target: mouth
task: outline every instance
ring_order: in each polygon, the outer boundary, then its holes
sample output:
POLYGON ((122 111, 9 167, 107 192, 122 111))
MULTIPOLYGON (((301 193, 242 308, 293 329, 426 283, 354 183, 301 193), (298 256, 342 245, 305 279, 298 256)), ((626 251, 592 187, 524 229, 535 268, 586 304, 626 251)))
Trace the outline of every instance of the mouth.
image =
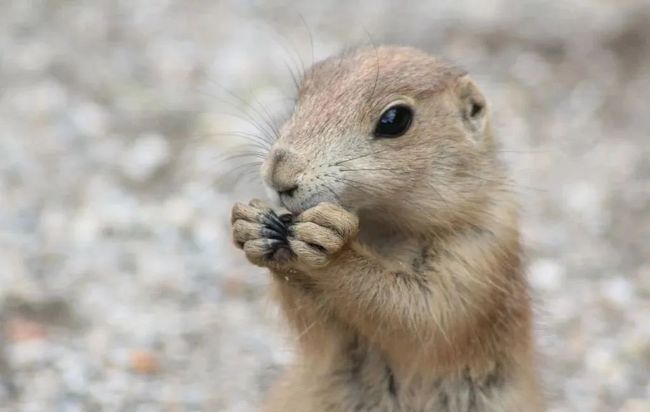
POLYGON ((293 214, 297 215, 303 212, 308 209, 313 207, 324 201, 320 196, 316 195, 312 195, 306 198, 298 198, 294 196, 289 196, 283 195, 279 196, 281 204, 293 214))
POLYGON ((289 195, 285 194, 279 194, 268 185, 264 185, 267 197, 274 208, 285 208, 293 214, 298 215, 306 210, 311 208, 323 202, 328 202, 341 205, 339 200, 335 195, 328 192, 322 192, 317 189, 315 190, 300 190, 289 195))

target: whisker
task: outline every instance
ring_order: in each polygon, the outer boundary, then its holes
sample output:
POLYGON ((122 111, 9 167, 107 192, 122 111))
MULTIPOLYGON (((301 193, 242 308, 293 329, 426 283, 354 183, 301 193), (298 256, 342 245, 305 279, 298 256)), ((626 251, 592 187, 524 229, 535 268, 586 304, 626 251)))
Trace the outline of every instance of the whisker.
POLYGON ((339 183, 343 183, 352 188, 356 190, 365 194, 372 194, 372 192, 365 190, 362 187, 358 187, 358 186, 351 183, 346 182, 338 178, 333 176, 328 176, 331 177, 332 177, 335 182, 339 183))
POLYGON ((356 169, 339 169, 339 171, 346 172, 369 171, 390 171, 407 173, 407 171, 403 169, 399 168, 358 168, 356 169))
POLYGON ((325 180, 320 177, 321 176, 317 176, 317 179, 320 180, 324 187, 333 194, 336 199, 339 203, 340 204, 342 204, 342 202, 340 198, 337 194, 330 186, 326 184, 325 180))
POLYGON ((466 171, 462 171, 461 174, 474 178, 499 185, 504 185, 508 187, 516 189, 519 188, 530 190, 537 192, 544 193, 548 191, 546 190, 529 186, 519 184, 509 179, 499 180, 490 179, 483 177, 475 175, 466 171))
POLYGON ((274 118, 270 113, 266 107, 258 100, 257 99, 253 99, 253 101, 266 116, 268 123, 269 127, 271 128, 277 138, 280 134, 274 118))
POLYGON ((282 50, 284 54, 283 59, 285 67, 289 70, 296 92, 299 90, 301 81, 303 80, 305 73, 305 67, 299 51, 294 41, 293 41, 287 36, 283 34, 274 26, 262 23, 268 29, 268 33, 272 36, 273 40, 282 50))
POLYGON ((260 149, 265 153, 269 151, 271 147, 269 143, 260 136, 254 134, 242 132, 231 132, 227 133, 217 133, 212 136, 225 136, 236 137, 241 138, 247 140, 249 144, 260 149))
POLYGON ((304 17, 301 13, 298 13, 299 16, 303 24, 307 31, 309 39, 310 44, 311 56, 311 62, 310 66, 313 66, 315 62, 314 51, 314 44, 312 32, 304 17))
MULTIPOLYGON (((380 69, 379 64, 379 59, 378 50, 368 30, 367 30, 364 25, 363 29, 370 43, 374 50, 375 54, 376 65, 375 76, 373 87, 371 91, 370 97, 368 98, 368 102, 372 102, 372 100, 375 94, 378 82, 380 69)), ((364 119, 367 114, 368 113, 364 114, 364 119)))
POLYGON ((389 150, 391 149, 387 148, 385 149, 368 153, 351 158, 340 161, 333 164, 333 165, 338 166, 344 163, 350 162, 351 161, 356 160, 369 156, 378 154, 389 150))
POLYGON ((319 319, 315 319, 310 325, 306 327, 297 335, 296 339, 299 341, 317 324, 319 323, 319 319))
POLYGON ((224 185, 226 181, 231 180, 235 184, 239 182, 243 176, 249 173, 258 172, 257 168, 262 164, 258 161, 254 161, 241 164, 226 172, 221 174, 216 180, 217 185, 222 186, 224 185), (233 174, 237 175, 232 179, 233 174))
POLYGON ((265 158, 264 154, 258 153, 247 152, 227 152, 222 154, 215 157, 217 161, 222 162, 227 162, 239 159, 251 158, 255 158, 260 159, 260 165, 265 158))
POLYGON ((332 175, 330 174, 325 174, 325 176, 328 176, 336 179, 340 179, 340 181, 347 182, 349 182, 376 190, 380 192, 384 190, 383 188, 365 182, 361 182, 356 180, 347 178, 345 177, 332 175))
POLYGON ((509 153, 524 154, 528 154, 535 153, 533 154, 540 153, 554 153, 557 151, 553 150, 534 150, 536 149, 530 150, 526 150, 523 149, 519 150, 495 150, 496 153, 509 153))
MULTIPOLYGON (((222 114, 236 118, 245 122, 249 124, 254 128, 262 134, 258 136, 269 146, 273 144, 277 137, 273 134, 274 133, 262 124, 249 113, 233 105, 234 108, 241 113, 237 113, 223 112, 222 114)), ((218 98, 217 96, 211 95, 204 92, 200 92, 211 96, 209 97, 218 98)))
POLYGON ((449 207, 450 205, 446 198, 444 198, 440 192, 440 191, 435 188, 435 185, 429 185, 429 186, 444 203, 449 207))
POLYGON ((417 146, 422 143, 417 141, 405 144, 398 148, 390 147, 384 148, 384 149, 367 153, 357 156, 339 161, 330 165, 334 166, 338 166, 344 163, 351 162, 349 161, 357 160, 369 156, 380 154, 389 151, 397 151, 401 150, 405 148, 417 146))
MULTIPOLYGON (((228 89, 215 80, 210 79, 209 82, 216 85, 224 92, 240 104, 240 107, 234 106, 237 109, 259 130, 268 133, 276 139, 277 139, 278 135, 272 123, 265 119, 256 106, 248 102, 243 98, 228 89), (253 117, 250 111, 242 110, 241 106, 243 106, 251 110, 258 118, 253 117)), ((198 92, 202 93, 214 98, 218 98, 219 97, 203 91, 198 92)))

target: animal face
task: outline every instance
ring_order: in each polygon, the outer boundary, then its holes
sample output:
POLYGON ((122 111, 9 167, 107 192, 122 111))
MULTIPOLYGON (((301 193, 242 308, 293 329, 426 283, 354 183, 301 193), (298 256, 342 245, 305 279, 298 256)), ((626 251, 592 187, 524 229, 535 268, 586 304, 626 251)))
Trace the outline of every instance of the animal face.
POLYGON ((297 102, 293 114, 280 130, 280 134, 262 166, 262 175, 270 196, 294 213, 299 213, 322 202, 332 202, 361 214, 366 213, 378 215, 402 212, 406 209, 417 208, 422 216, 433 214, 443 220, 464 202, 471 201, 479 189, 487 152, 491 146, 487 125, 485 101, 472 82, 460 71, 414 49, 386 47, 362 50, 320 62, 307 72, 299 90, 297 102))

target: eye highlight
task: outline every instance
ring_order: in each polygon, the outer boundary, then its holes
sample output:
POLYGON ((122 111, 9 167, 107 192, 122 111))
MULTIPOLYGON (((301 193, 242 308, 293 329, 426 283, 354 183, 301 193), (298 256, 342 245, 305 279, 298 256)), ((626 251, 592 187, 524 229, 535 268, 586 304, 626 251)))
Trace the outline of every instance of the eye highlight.
POLYGON ((404 104, 397 104, 385 110, 380 117, 375 127, 374 136, 378 138, 395 138, 403 135, 409 128, 412 122, 413 114, 413 110, 408 106, 404 104))

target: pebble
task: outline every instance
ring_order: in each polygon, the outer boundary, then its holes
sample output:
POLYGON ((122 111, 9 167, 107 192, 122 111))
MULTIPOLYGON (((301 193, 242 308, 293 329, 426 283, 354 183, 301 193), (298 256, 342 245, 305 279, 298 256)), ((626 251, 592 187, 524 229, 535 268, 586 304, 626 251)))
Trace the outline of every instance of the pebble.
POLYGON ((171 150, 167 141, 164 137, 156 133, 148 133, 138 137, 132 145, 128 147, 122 161, 122 169, 124 174, 135 181, 142 182, 148 180, 161 167, 170 160, 171 150))
POLYGON ((10 341, 18 343, 35 340, 42 340, 47 338, 47 329, 43 324, 23 319, 16 318, 9 320, 7 327, 7 334, 10 341))
POLYGON ((136 350, 131 352, 129 356, 129 364, 131 369, 138 374, 147 375, 157 374, 160 370, 160 366, 159 362, 157 358, 153 353, 143 350, 136 350))
POLYGON ((562 287, 565 277, 565 269, 558 261, 550 259, 538 259, 532 263, 528 269, 528 274, 530 282, 535 288, 547 291, 554 291, 561 287, 562 287))
POLYGON ((606 300, 617 307, 623 308, 631 303, 635 296, 634 287, 628 280, 620 276, 617 276, 603 281, 601 287, 601 293, 606 300))

